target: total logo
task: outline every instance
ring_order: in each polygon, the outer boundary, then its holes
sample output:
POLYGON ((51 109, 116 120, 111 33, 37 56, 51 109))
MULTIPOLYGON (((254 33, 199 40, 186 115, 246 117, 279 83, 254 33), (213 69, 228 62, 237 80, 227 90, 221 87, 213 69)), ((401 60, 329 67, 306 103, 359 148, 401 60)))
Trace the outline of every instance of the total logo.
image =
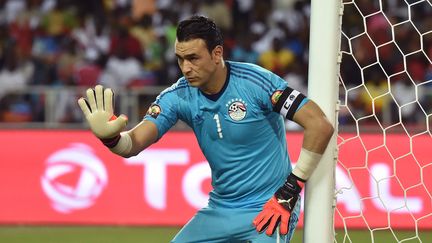
POLYGON ((106 186, 108 181, 107 171, 102 161, 95 155, 90 147, 81 143, 72 143, 69 147, 56 151, 47 158, 45 171, 41 178, 41 183, 43 190, 51 202, 52 207, 57 211, 63 213, 70 213, 76 210, 81 210, 92 206, 100 195, 106 186))

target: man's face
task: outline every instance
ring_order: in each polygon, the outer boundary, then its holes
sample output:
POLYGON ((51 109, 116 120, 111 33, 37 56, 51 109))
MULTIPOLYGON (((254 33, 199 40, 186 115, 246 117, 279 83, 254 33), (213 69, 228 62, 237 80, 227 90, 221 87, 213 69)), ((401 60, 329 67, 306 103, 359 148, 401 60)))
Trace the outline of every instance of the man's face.
POLYGON ((179 66, 183 74, 189 82, 191 86, 201 88, 205 88, 209 84, 216 69, 216 64, 219 62, 217 54, 215 52, 209 53, 205 42, 201 39, 192 39, 192 40, 181 42, 175 41, 175 53, 177 57, 179 66))

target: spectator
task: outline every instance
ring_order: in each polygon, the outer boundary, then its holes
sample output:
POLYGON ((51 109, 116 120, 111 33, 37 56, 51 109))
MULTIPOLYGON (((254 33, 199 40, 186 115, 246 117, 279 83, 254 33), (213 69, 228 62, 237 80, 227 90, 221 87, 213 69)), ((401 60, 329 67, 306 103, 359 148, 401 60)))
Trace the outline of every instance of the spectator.
POLYGON ((248 62, 257 64, 258 63, 259 53, 255 51, 252 47, 252 36, 248 35, 244 36, 242 36, 236 39, 238 40, 234 46, 231 53, 231 58, 233 61, 248 62))
POLYGON ((5 50, 4 57, 4 65, 0 72, 0 116, 0 120, 6 122, 16 122, 31 121, 32 111, 31 103, 28 97, 15 92, 26 88, 32 77, 34 69, 32 63, 25 60, 19 60, 17 45, 14 40, 10 40, 5 50))
POLYGON ((97 60, 101 55, 105 56, 108 55, 110 48, 110 31, 109 27, 105 25, 104 21, 94 18, 85 18, 80 27, 75 28, 72 34, 73 38, 75 38, 85 54, 86 58, 92 61, 97 60))
MULTIPOLYGON (((400 113, 401 117, 403 121, 408 123, 412 123, 416 121, 415 106, 408 104, 416 101, 416 88, 414 83, 410 81, 407 77, 402 77, 401 79, 395 80, 391 87, 391 91, 395 100, 397 103, 397 107, 391 107, 395 109, 393 113, 397 115, 400 113)), ((399 121, 399 115, 395 120, 399 121)), ((418 99, 421 100, 421 98, 418 99)))
POLYGON ((80 119, 80 115, 77 111, 75 92, 72 88, 77 85, 76 80, 77 79, 75 70, 83 61, 82 55, 77 51, 77 47, 75 40, 68 37, 62 39, 60 50, 56 58, 56 75, 57 79, 55 85, 62 88, 56 92, 56 105, 53 113, 55 122, 68 123, 76 122, 80 119))
POLYGON ((215 21, 215 22, 223 32, 225 32, 231 29, 232 29, 232 23, 233 25, 232 17, 230 13, 230 10, 224 0, 204 0, 199 9, 199 13, 201 13, 207 16, 215 21))
POLYGON ((117 16, 119 19, 118 25, 114 27, 112 34, 111 32, 110 48, 109 55, 118 55, 117 50, 121 48, 125 55, 130 56, 135 58, 141 62, 144 62, 144 58, 145 54, 138 39, 130 33, 131 22, 131 18, 125 13, 120 11, 117 16))
POLYGON ((293 89, 297 90, 306 95, 307 95, 307 81, 305 75, 304 77, 305 70, 303 70, 303 66, 301 62, 295 62, 288 68, 287 73, 284 77, 284 78, 289 84, 293 89))
POLYGON ((4 65, 0 72, 0 99, 4 97, 7 93, 22 89, 26 87, 30 81, 34 71, 34 67, 32 63, 26 60, 20 60, 20 57, 18 55, 18 50, 16 42, 13 40, 9 40, 4 55, 4 65))
POLYGON ((139 78, 142 72, 142 67, 141 63, 129 50, 126 42, 119 42, 115 49, 113 49, 113 54, 109 56, 104 72, 102 73, 100 83, 107 87, 110 87, 114 89, 119 89, 128 87, 132 82, 134 80, 139 78))
POLYGON ((389 91, 389 89, 386 81, 381 79, 375 75, 365 83, 365 89, 360 93, 359 98, 360 103, 363 105, 363 109, 366 114, 375 114, 378 118, 382 119, 382 115, 383 109, 387 108, 389 104, 389 97, 384 95, 389 91))
POLYGON ((254 1, 256 0, 233 0, 232 7, 231 15, 234 23, 233 27, 236 34, 243 31, 249 28, 249 26, 251 19, 252 8, 254 5, 254 1))
POLYGON ((152 16, 148 15, 143 15, 136 24, 132 26, 130 30, 130 34, 139 41, 141 48, 146 51, 144 52, 147 54, 148 49, 152 44, 153 43, 157 42, 156 30, 154 28, 152 21, 152 16))
POLYGON ((79 86, 90 87, 94 87, 98 83, 100 82, 100 78, 104 68, 105 69, 107 56, 101 55, 95 60, 91 59, 88 58, 83 60, 85 61, 80 65, 77 65, 75 69, 76 84, 79 86))
POLYGON ((56 37, 68 34, 76 27, 78 22, 72 7, 66 4, 65 5, 65 1, 57 1, 55 7, 50 11, 43 16, 41 24, 44 29, 48 35, 56 37))
POLYGON ((295 56, 293 52, 282 45, 282 40, 279 38, 273 38, 272 46, 269 50, 262 53, 259 58, 259 62, 263 67, 272 71, 282 77, 286 75, 286 71, 289 67, 295 60, 295 56))

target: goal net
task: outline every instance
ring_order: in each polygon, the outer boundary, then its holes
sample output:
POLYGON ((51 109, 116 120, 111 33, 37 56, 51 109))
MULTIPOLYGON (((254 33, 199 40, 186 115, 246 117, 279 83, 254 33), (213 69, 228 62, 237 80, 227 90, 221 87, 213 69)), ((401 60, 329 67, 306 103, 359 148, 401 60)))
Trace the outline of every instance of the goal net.
POLYGON ((432 0, 343 0, 342 32, 341 36, 340 93, 338 145, 339 153, 336 169, 336 197, 337 201, 334 218, 336 228, 342 229, 335 237, 335 242, 360 242, 354 240, 354 231, 361 229, 365 230, 369 242, 427 242, 422 237, 422 232, 432 229, 432 0), (380 239, 382 231, 391 236, 391 241, 380 239))

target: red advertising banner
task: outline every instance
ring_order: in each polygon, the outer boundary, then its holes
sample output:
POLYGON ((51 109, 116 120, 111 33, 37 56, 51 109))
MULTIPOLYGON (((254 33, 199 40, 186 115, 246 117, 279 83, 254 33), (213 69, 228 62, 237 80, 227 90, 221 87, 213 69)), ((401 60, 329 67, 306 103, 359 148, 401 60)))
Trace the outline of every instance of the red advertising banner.
MULTIPOLYGON (((66 224, 183 225, 200 208, 206 205, 211 186, 210 181, 210 169, 198 146, 192 132, 169 132, 160 141, 138 155, 127 159, 114 155, 106 148, 89 131, 64 131, 2 130, 0 134, 2 138, 0 168, 0 224, 66 224)), ((341 134, 340 139, 339 161, 336 172, 338 205, 335 214, 335 225, 342 228, 345 224, 356 227, 374 227, 413 228, 416 224, 421 228, 432 228, 432 159, 428 150, 432 142, 430 136, 420 136, 406 140, 406 135, 387 135, 385 142, 380 135, 372 135, 356 136, 352 134, 341 134)), ((301 145, 302 135, 298 133, 288 133, 288 139, 290 152, 295 162, 301 145)))

